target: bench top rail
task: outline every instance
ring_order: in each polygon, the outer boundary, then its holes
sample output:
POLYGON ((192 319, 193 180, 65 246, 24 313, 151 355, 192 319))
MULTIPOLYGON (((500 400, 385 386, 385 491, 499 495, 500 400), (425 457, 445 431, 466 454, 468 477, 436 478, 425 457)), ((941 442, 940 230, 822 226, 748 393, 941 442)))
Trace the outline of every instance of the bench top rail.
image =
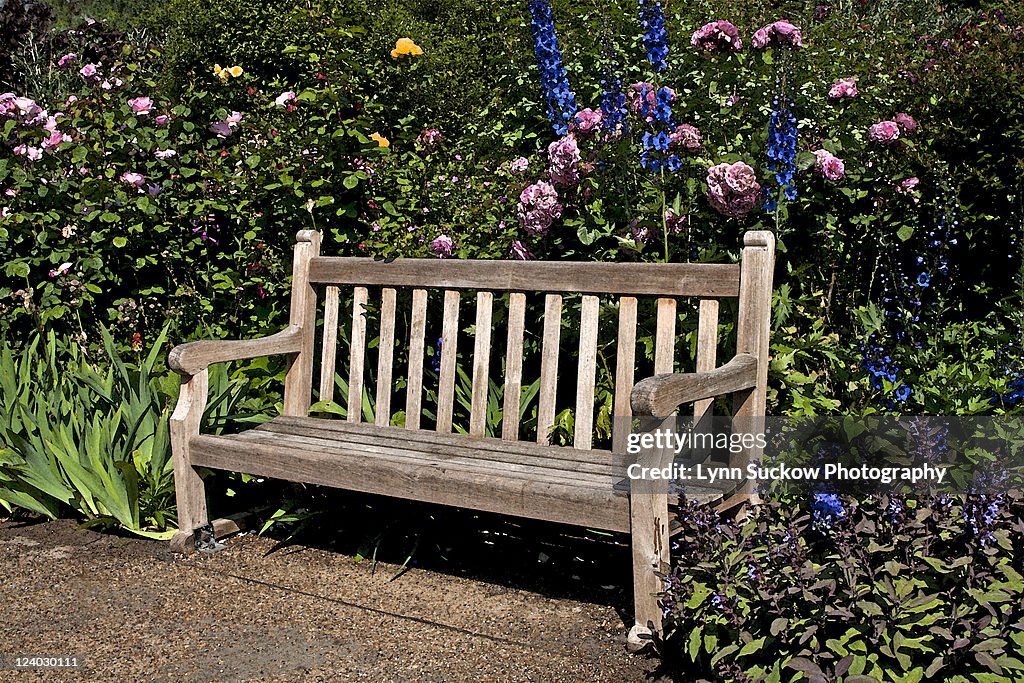
POLYGON ((457 260, 399 259, 388 261, 357 257, 317 257, 311 259, 309 265, 309 282, 318 284, 399 287, 537 292, 574 292, 588 294, 642 295, 717 298, 738 297, 741 267, 737 264, 673 263, 666 264, 551 261, 457 260))

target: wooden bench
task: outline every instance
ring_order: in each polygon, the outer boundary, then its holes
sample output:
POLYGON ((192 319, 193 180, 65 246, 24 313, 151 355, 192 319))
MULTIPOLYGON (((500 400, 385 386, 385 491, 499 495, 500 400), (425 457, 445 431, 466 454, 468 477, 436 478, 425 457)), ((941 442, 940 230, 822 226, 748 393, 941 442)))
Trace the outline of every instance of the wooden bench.
MULTIPOLYGON (((626 466, 638 458, 625 453, 631 419, 616 419, 610 448, 594 449, 595 387, 602 296, 617 313, 613 395, 615 416, 671 416, 680 405, 693 402, 696 416, 709 414, 714 396, 734 394, 733 415, 764 415, 774 236, 767 231, 746 232, 741 264, 664 264, 400 259, 395 262, 320 256, 320 233, 303 230, 295 246, 289 327, 274 335, 249 341, 201 341, 180 345, 170 352, 169 366, 182 375, 181 393, 170 424, 181 540, 209 524, 204 486, 196 468, 212 468, 632 534, 635 617, 629 640, 635 647, 660 626, 662 613, 655 595, 663 588, 657 574, 669 561, 669 495, 653 481, 626 478, 626 466), (282 416, 236 435, 201 435, 210 364, 280 354, 289 357, 282 416), (310 418, 314 371, 319 366, 319 401, 332 400, 341 381, 336 366, 342 300, 347 304, 347 419, 310 418), (676 373, 677 298, 699 299, 695 373, 676 373), (471 373, 459 374, 460 306, 466 291, 477 292, 471 373), (735 357, 718 368, 719 300, 738 297, 735 357), (653 376, 635 384, 637 363, 638 310, 654 314, 653 376), (548 445, 559 401, 568 402, 558 377, 571 377, 574 442, 572 448, 548 445), (577 355, 567 364, 561 356, 563 294, 580 300, 577 355), (424 383, 428 324, 441 322, 436 390, 424 383), (535 430, 524 429, 524 370, 539 373, 535 430), (428 320, 428 290, 441 290, 441 319, 428 320), (504 366, 500 414, 497 410, 491 365, 504 366), (371 403, 372 354, 371 322, 377 333, 375 385, 371 403), (507 327, 503 348, 494 345, 493 327, 500 321, 507 327), (391 397, 404 394, 404 424, 394 409, 391 397), (323 288, 323 326, 318 335, 318 293, 323 288), (529 362, 524 361, 525 338, 537 349, 529 362), (393 359, 396 346, 408 360, 400 364, 393 359), (320 362, 313 359, 319 336, 320 362), (458 407, 463 423, 452 421, 458 407)), ((668 455, 661 453, 640 464, 663 466, 668 455)), ((735 456, 737 462, 761 455, 749 449, 735 456)), ((722 499, 724 492, 708 490, 707 499, 722 499)))

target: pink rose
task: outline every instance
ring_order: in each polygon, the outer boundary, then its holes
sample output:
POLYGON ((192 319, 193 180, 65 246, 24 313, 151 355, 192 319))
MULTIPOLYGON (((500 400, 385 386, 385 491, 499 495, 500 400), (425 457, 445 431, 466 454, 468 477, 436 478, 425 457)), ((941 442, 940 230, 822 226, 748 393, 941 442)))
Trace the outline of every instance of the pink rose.
POLYGON ((514 260, 533 260, 534 256, 522 241, 518 240, 513 240, 510 246, 509 257, 514 260))
POLYGON ((903 133, 914 133, 918 128, 918 124, 915 119, 908 114, 902 112, 895 115, 894 120, 897 124, 903 133))
POLYGON ((732 164, 724 163, 711 167, 707 174, 707 198, 714 209, 727 217, 741 217, 755 208, 760 194, 761 186, 757 183, 754 169, 740 160, 732 164))
POLYGON ((834 101, 844 98, 853 98, 857 96, 859 92, 856 86, 856 79, 852 77, 840 79, 829 89, 828 98, 834 101))
POLYGON ((78 60, 78 54, 71 52, 73 53, 68 53, 59 58, 57 63, 59 67, 63 68, 72 64, 76 63, 78 60))
POLYGON ((873 125, 869 128, 868 135, 870 141, 881 144, 893 144, 900 136, 900 126, 894 121, 883 121, 873 125))
POLYGON ((696 152, 701 148, 702 138, 699 129, 689 124, 681 124, 669 135, 669 145, 670 149, 687 152, 696 152))
POLYGON ((233 128, 243 120, 243 116, 240 112, 234 111, 226 117, 225 122, 226 123, 233 128))
POLYGON ((919 185, 920 181, 918 177, 914 176, 903 180, 899 184, 897 188, 898 192, 906 194, 911 192, 919 185))
POLYGON ((755 49, 762 49, 768 47, 803 47, 801 30, 790 22, 784 21, 778 21, 758 29, 752 37, 752 44, 755 49))
POLYGON ((159 126, 163 126, 168 124, 171 120, 172 117, 168 115, 158 115, 154 120, 155 124, 159 126))
POLYGON ((448 235, 442 234, 431 241, 430 246, 431 251, 440 258, 448 258, 453 254, 455 247, 453 240, 448 235))
POLYGON ((581 155, 573 133, 569 133, 567 136, 550 144, 548 148, 549 168, 551 180, 556 186, 565 187, 572 187, 579 183, 581 155))
POLYGON ((519 220, 524 229, 531 234, 542 235, 548 231, 555 220, 562 216, 563 206, 559 203, 557 191, 553 185, 545 181, 539 181, 527 187, 520 194, 520 203, 517 210, 519 220))
POLYGON ((280 107, 285 107, 292 102, 296 101, 296 94, 293 90, 284 92, 275 99, 275 104, 280 107))
POLYGON ((98 70, 99 64, 94 64, 90 63, 83 66, 79 71, 80 75, 84 78, 89 79, 94 79, 98 78, 98 70))
POLYGON ((816 158, 815 170, 819 172, 822 176, 831 181, 836 182, 842 179, 845 174, 845 165, 843 161, 826 150, 821 149, 814 151, 816 158))
POLYGON ((585 108, 576 113, 573 122, 573 129, 585 137, 589 137, 600 130, 602 119, 602 112, 589 108, 585 108))
POLYGON ((145 184, 145 179, 142 174, 133 172, 125 172, 119 178, 122 182, 130 186, 138 188, 145 184))
POLYGON ((134 113, 141 115, 147 115, 151 112, 153 105, 153 100, 148 97, 139 97, 128 100, 128 105, 134 113))
POLYGON ((706 24, 693 33, 691 37, 691 45, 705 52, 710 53, 739 52, 742 48, 742 43, 737 28, 730 22, 723 20, 718 20, 706 24))

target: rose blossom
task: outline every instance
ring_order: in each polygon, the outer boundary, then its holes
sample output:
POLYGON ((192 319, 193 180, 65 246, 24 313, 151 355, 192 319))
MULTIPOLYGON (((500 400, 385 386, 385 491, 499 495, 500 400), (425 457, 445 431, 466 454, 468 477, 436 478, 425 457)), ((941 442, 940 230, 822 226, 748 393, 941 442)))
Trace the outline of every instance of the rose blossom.
POLYGON ((883 121, 872 125, 869 129, 868 134, 870 141, 881 144, 893 144, 900 136, 900 126, 894 121, 883 121))
POLYGON ((296 93, 293 91, 286 91, 279 95, 275 100, 275 104, 280 107, 285 107, 296 100, 296 93))
POLYGON ((545 181, 539 181, 527 187, 520 194, 520 203, 517 210, 520 223, 530 234, 543 235, 550 229, 552 223, 562 215, 563 207, 558 201, 558 194, 554 186, 545 181))
POLYGON ((788 21, 776 21, 757 30, 752 38, 752 46, 757 49, 762 49, 766 47, 803 47, 801 29, 788 21))
POLYGON ((576 113, 573 122, 573 128, 586 138, 600 130, 602 118, 602 112, 589 108, 585 108, 576 113))
POLYGON ((551 179, 555 186, 566 187, 575 186, 580 181, 579 169, 581 157, 574 135, 570 133, 565 137, 550 144, 548 148, 549 168, 551 179))
POLYGON ((824 149, 814 150, 816 158, 815 170, 819 172, 822 176, 831 181, 836 182, 842 179, 845 173, 845 165, 843 161, 824 149))
POLYGON ((914 118, 903 112, 899 112, 893 119, 899 126, 903 133, 914 133, 918 128, 918 124, 914 118))
POLYGON ((90 63, 83 66, 79 71, 80 75, 84 78, 89 79, 93 79, 98 78, 98 70, 99 64, 94 64, 90 63))
POLYGON ((78 61, 78 54, 71 52, 73 53, 68 53, 59 58, 58 63, 57 61, 58 66, 62 68, 73 64, 78 61))
POLYGON ((697 152, 701 147, 702 138, 699 129, 689 124, 681 124, 669 135, 669 149, 687 152, 697 152))
POLYGON ((126 184, 138 188, 145 184, 145 179, 142 174, 133 172, 124 172, 119 179, 126 184))
POLYGON ((520 157, 509 163, 509 172, 515 174, 521 174, 526 172, 529 167, 529 160, 524 157, 520 157))
POLYGON ((711 167, 707 174, 707 197, 713 208, 728 217, 741 217, 756 207, 761 187, 757 182, 754 169, 742 161, 732 164, 724 163, 711 167))
POLYGON ((154 122, 156 125, 161 126, 167 125, 171 120, 171 116, 165 114, 155 117, 154 122))
POLYGON ((742 48, 742 43, 737 28, 730 22, 723 20, 718 20, 706 24, 692 34, 691 39, 691 45, 709 53, 716 53, 732 51, 739 52, 742 48))
POLYGON ((153 100, 148 97, 139 97, 128 100, 128 104, 134 113, 141 115, 147 115, 151 112, 153 105, 153 100))
POLYGON ((430 242, 430 250, 440 258, 448 258, 453 254, 455 247, 453 240, 448 235, 442 234, 430 242))
POLYGON ((914 190, 918 185, 920 181, 918 177, 914 176, 903 180, 898 184, 897 191, 901 193, 908 193, 914 190))
POLYGON ((835 101, 844 98, 855 98, 859 93, 856 84, 856 79, 852 77, 841 79, 832 85, 828 94, 829 99, 835 101))

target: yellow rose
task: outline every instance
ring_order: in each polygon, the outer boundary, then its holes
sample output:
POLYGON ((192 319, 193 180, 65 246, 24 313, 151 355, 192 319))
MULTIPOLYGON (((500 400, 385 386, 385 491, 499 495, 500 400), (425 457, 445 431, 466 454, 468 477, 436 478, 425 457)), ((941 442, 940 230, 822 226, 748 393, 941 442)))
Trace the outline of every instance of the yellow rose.
POLYGON ((368 137, 377 142, 379 147, 384 148, 389 148, 390 144, 389 140, 378 132, 375 132, 368 137))
POLYGON ((215 64, 213 68, 213 71, 214 75, 219 76, 223 73, 223 69, 219 64, 215 64))
POLYGON ((239 66, 234 66, 229 69, 230 75, 234 77, 238 77, 242 75, 243 69, 239 66))
POLYGON ((395 58, 404 55, 418 56, 423 54, 423 51, 415 42, 408 38, 401 38, 396 41, 395 49, 391 53, 392 57, 395 58))

